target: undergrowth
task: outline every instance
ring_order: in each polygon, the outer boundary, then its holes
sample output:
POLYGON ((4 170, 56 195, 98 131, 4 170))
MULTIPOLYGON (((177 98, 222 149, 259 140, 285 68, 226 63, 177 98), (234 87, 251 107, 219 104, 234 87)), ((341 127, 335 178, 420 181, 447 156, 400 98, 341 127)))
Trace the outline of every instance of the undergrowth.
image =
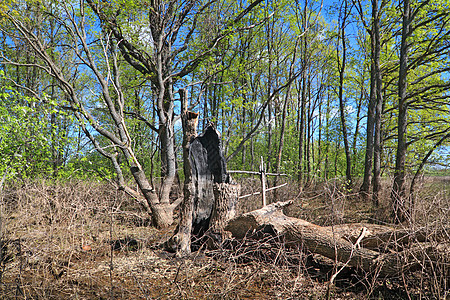
MULTIPOLYGON (((0 299, 324 299, 327 294, 328 282, 340 264, 311 253, 300 247, 287 247, 282 237, 266 235, 256 240, 249 237, 241 241, 231 240, 212 251, 202 247, 186 259, 177 259, 157 246, 169 238, 175 229, 175 225, 165 230, 150 228, 150 217, 130 198, 105 183, 82 181, 51 182, 43 180, 7 183, 0 192, 0 233, 0 299)), ((310 186, 300 193, 293 183, 268 196, 273 200, 294 200, 294 204, 286 210, 286 214, 325 226, 346 223, 359 222, 387 224, 389 220, 390 204, 386 188, 380 207, 375 208, 369 203, 365 203, 355 194, 344 190, 339 183, 331 181, 310 186)), ((353 268, 346 268, 339 275, 329 296, 336 299, 444 299, 449 297, 449 267, 444 260, 431 263, 431 259, 422 261, 422 268, 394 278, 384 279, 353 268)), ((437 180, 425 180, 416 195, 416 207, 410 219, 402 225, 412 231, 426 226, 431 237, 437 230, 444 241, 449 241, 450 207, 448 183, 437 180)), ((238 210, 242 213, 259 208, 261 204, 257 195, 241 200, 238 210)), ((240 179, 244 194, 257 190, 258 182, 251 179, 240 179)))

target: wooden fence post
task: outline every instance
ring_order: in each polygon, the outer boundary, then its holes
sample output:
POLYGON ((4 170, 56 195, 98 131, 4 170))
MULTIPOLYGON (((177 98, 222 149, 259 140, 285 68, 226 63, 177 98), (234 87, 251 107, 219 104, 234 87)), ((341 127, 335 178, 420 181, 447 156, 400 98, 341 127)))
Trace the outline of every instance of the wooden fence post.
POLYGON ((262 189, 262 205, 264 208, 267 204, 266 195, 266 176, 264 163, 262 155, 261 157, 261 163, 259 168, 260 170, 260 174, 262 189))

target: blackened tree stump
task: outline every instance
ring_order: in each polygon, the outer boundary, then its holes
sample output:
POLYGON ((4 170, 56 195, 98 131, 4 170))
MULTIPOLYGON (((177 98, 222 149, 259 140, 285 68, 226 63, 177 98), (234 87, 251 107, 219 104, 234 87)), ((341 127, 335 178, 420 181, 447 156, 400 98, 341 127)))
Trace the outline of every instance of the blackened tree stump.
POLYGON ((216 232, 222 234, 226 222, 235 215, 235 209, 240 190, 238 186, 231 184, 231 178, 226 170, 226 161, 222 152, 222 146, 219 133, 212 124, 208 125, 203 134, 197 136, 196 129, 198 122, 198 114, 191 112, 187 110, 187 99, 185 90, 179 90, 182 104, 181 114, 183 127, 183 152, 185 180, 183 189, 184 195, 180 215, 180 222, 173 237, 166 243, 166 248, 176 252, 176 256, 185 256, 191 253, 191 236, 200 237, 210 228, 212 223, 216 232), (215 201, 215 193, 218 197, 215 201))

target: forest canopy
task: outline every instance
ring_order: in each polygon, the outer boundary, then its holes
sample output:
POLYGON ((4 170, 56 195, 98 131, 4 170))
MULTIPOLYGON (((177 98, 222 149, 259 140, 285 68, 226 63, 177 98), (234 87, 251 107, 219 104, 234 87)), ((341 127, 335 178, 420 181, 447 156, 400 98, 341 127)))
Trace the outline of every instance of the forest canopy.
POLYGON ((448 175, 450 162, 450 108, 449 93, 450 5, 448 1, 313 1, 111 1, 81 0, 77 1, 9 0, 0 3, 0 99, 0 175, 6 178, 96 178, 114 181, 118 188, 133 193, 128 187, 135 180, 143 197, 142 204, 153 212, 162 207, 160 227, 166 226, 164 214, 170 214, 175 204, 169 197, 172 185, 182 176, 182 164, 180 112, 181 94, 186 92, 189 110, 199 113, 199 133, 212 121, 222 135, 224 152, 229 169, 256 170, 262 156, 269 171, 288 174, 302 186, 317 181, 340 178, 349 189, 370 195, 376 204, 381 184, 390 185, 395 209, 400 220, 406 197, 414 193, 414 185, 422 173, 448 175))

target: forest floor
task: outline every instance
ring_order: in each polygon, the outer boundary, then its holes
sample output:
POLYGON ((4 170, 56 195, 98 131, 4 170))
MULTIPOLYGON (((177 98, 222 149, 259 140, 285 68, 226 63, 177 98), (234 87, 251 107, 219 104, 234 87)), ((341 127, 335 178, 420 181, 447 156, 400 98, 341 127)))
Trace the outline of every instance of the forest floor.
MULTIPOLYGON (((158 246, 172 235, 175 225, 165 230, 157 230, 149 225, 149 218, 125 195, 104 184, 76 181, 54 184, 37 180, 6 186, 0 198, 1 204, 0 299, 7 299, 326 299, 329 278, 335 272, 337 263, 297 249, 286 249, 281 239, 275 238, 269 240, 234 243, 232 250, 228 247, 208 251, 198 243, 201 248, 186 259, 178 259, 158 246)), ((291 216, 304 219, 319 225, 328 225, 357 222, 386 223, 390 217, 388 190, 384 191, 382 206, 376 209, 355 195, 344 195, 341 186, 334 182, 312 186, 300 193, 293 183, 269 197, 285 200, 291 199, 295 202, 286 213, 291 216)), ((429 274, 420 270, 397 278, 381 279, 351 268, 346 268, 339 275, 329 293, 331 299, 428 299, 449 297, 449 280, 437 270, 429 274)), ((446 178, 431 178, 421 182, 421 196, 417 202, 416 223, 439 222, 450 225, 450 181, 446 178)), ((239 208, 240 214, 260 207, 260 199, 253 197, 241 202, 239 208)), ((258 182, 242 178, 243 194, 258 189, 258 182)), ((446 265, 444 274, 450 269, 446 265)))

